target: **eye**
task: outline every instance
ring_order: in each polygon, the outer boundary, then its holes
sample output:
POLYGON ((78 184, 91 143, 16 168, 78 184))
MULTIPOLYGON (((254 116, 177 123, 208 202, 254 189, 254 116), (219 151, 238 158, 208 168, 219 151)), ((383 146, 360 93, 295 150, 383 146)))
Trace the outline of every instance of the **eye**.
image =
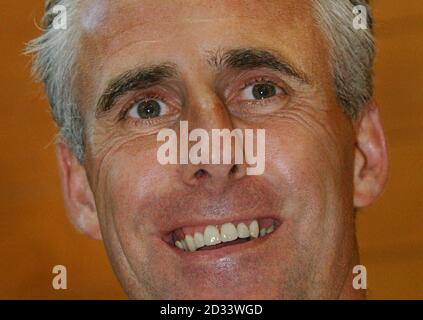
POLYGON ((283 90, 279 87, 271 83, 267 82, 262 82, 264 83, 257 83, 251 84, 247 86, 243 89, 242 98, 246 100, 262 100, 270 98, 274 96, 283 92, 283 90))
POLYGON ((129 117, 140 119, 150 119, 165 115, 169 109, 167 105, 163 101, 156 99, 147 99, 136 103, 129 109, 128 114, 129 117))

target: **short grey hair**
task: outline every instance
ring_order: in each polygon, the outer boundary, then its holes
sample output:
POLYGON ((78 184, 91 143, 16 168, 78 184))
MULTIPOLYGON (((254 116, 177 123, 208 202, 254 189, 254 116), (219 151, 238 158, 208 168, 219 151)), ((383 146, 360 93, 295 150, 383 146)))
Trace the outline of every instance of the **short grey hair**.
POLYGON ((42 20, 43 33, 37 38, 29 42, 26 48, 26 53, 36 55, 33 64, 33 74, 37 76, 44 84, 49 102, 52 115, 59 129, 59 135, 70 147, 77 158, 82 162, 84 157, 85 143, 83 122, 73 89, 75 60, 78 37, 78 23, 73 23, 77 18, 78 0, 45 0, 45 13, 42 20), (57 5, 62 5, 66 8, 67 24, 67 29, 55 29, 52 24, 55 17, 53 9, 57 5))
MULTIPOLYGON (((43 20, 43 32, 41 36, 29 42, 26 52, 35 55, 33 66, 33 73, 37 75, 44 84, 53 117, 59 128, 59 135, 70 147, 77 158, 83 163, 85 146, 84 125, 73 90, 76 49, 78 45, 79 33, 78 24, 73 22, 77 20, 77 12, 81 0, 46 0, 45 13, 43 20), (52 23, 54 18, 53 9, 54 5, 63 5, 67 10, 67 18, 68 26, 66 30, 57 30, 53 28, 52 23)), ((372 99, 373 93, 373 77, 372 72, 374 56, 374 43, 372 29, 372 14, 367 0, 311 0, 315 12, 314 17, 328 43, 331 69, 334 87, 339 101, 346 115, 353 119, 357 117, 364 105, 372 99), (357 4, 366 7, 368 29, 355 30, 353 26, 354 13, 353 9, 357 4)))
POLYGON ((313 0, 316 13, 316 19, 319 24, 323 33, 328 41, 331 60, 331 70, 337 95, 345 113, 352 118, 356 118, 360 112, 363 106, 367 104, 373 97, 373 64, 375 52, 375 47, 373 33, 373 22, 371 9, 367 0, 313 0), (367 29, 360 29, 356 30, 353 25, 353 21, 356 16, 353 12, 353 8, 360 5, 364 7, 367 15, 367 29))

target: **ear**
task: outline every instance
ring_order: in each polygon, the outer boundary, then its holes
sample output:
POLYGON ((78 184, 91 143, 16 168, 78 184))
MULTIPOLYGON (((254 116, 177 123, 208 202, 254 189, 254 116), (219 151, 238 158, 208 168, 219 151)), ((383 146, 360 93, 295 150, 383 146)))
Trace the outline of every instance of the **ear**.
POLYGON ((95 239, 101 240, 102 238, 93 194, 89 184, 85 169, 74 155, 68 145, 63 141, 56 142, 56 151, 60 173, 62 187, 64 195, 64 199, 70 220, 75 227, 82 232, 95 239))
POLYGON ((356 133, 357 139, 356 141, 354 171, 354 207, 359 208, 368 206, 374 202, 381 193, 387 181, 388 173, 388 158, 385 138, 378 109, 374 103, 370 103, 363 111, 356 125, 356 133))

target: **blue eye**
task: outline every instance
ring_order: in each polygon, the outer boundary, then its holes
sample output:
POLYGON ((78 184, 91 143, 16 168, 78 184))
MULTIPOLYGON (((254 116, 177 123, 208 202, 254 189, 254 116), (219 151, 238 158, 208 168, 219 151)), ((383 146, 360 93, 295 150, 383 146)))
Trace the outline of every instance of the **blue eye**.
POLYGON ((144 100, 136 103, 132 106, 128 113, 129 116, 133 118, 144 119, 148 119, 155 118, 161 116, 167 113, 169 108, 165 103, 160 100, 156 99, 147 99, 149 100, 144 100))
POLYGON ((274 96, 283 92, 282 89, 275 85, 271 83, 257 83, 249 85, 243 89, 243 99, 248 100, 262 100, 273 97, 274 96))

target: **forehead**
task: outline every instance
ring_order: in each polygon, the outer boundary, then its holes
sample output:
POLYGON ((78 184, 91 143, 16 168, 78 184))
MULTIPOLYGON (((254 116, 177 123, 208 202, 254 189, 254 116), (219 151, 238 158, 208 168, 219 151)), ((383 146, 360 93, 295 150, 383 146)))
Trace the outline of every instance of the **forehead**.
POLYGON ((82 31, 82 42, 78 64, 90 70, 91 83, 96 83, 98 88, 102 87, 109 79, 118 74, 141 64, 153 64, 165 62, 171 62, 183 69, 198 72, 205 69, 203 65, 205 54, 221 49, 230 49, 242 47, 258 47, 276 50, 302 69, 311 73, 316 73, 315 59, 321 49, 316 43, 323 43, 315 38, 320 36, 313 20, 310 0, 218 0, 214 1, 192 0, 86 0, 81 3, 80 20, 82 31))
POLYGON ((258 21, 273 21, 277 20, 282 23, 306 22, 303 19, 309 15, 310 1, 304 0, 217 0, 213 1, 195 0, 83 0, 81 6, 81 21, 85 31, 106 34, 110 31, 115 32, 128 30, 128 28, 139 26, 156 29, 158 24, 162 27, 171 27, 177 24, 205 22, 209 20, 217 21, 228 20, 242 20, 249 19, 253 22, 258 21))

